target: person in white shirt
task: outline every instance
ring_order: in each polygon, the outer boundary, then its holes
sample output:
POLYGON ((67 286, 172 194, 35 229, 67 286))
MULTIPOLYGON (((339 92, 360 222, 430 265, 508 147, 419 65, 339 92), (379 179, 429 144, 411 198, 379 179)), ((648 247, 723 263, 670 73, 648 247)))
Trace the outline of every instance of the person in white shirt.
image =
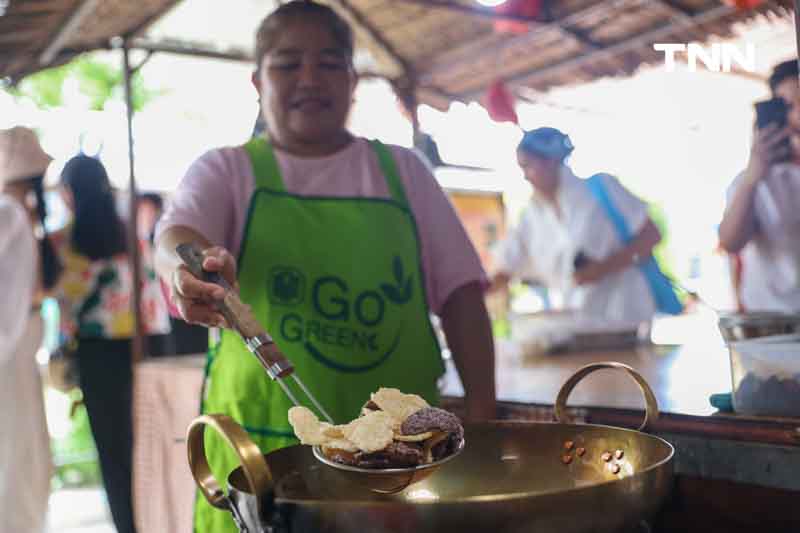
POLYGON ((734 180, 728 191, 728 205, 719 228, 720 246, 728 252, 739 255, 741 262, 739 297, 744 311, 800 312, 800 85, 798 81, 798 65, 795 59, 776 65, 769 79, 772 96, 782 98, 788 105, 787 124, 783 129, 773 124, 755 131, 747 167, 734 180))
POLYGON ((554 128, 540 128, 525 133, 517 151, 518 162, 526 178, 534 187, 534 194, 519 223, 493 252, 497 268, 492 280, 491 290, 505 288, 513 277, 536 281, 563 294, 564 308, 579 311, 584 315, 628 323, 648 322, 657 310, 656 302, 648 287, 648 281, 637 266, 650 257, 654 246, 661 241, 661 234, 649 216, 646 204, 628 191, 614 177, 604 174, 591 178, 604 192, 605 198, 620 219, 616 223, 626 226, 631 238, 624 242, 608 211, 586 180, 576 177, 565 161, 574 149, 568 136, 554 128))
POLYGON ((0 247, 0 281, 4 294, 0 301, 0 532, 29 533, 44 533, 52 465, 45 414, 42 381, 35 356, 41 344, 43 332, 43 321, 38 309, 42 289, 48 289, 56 282, 60 268, 45 233, 37 248, 33 222, 42 223, 45 215, 42 188, 43 175, 51 160, 41 148, 34 132, 26 128, 18 127, 0 131, 0 247))

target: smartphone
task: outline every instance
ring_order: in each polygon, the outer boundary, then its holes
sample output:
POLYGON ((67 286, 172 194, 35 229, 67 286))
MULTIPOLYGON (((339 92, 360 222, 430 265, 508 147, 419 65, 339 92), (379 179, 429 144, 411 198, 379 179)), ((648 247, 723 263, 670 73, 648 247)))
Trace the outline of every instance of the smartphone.
MULTIPOLYGON (((787 125, 788 107, 784 99, 778 97, 768 100, 755 103, 756 119, 756 124, 757 128, 761 129, 773 124, 777 125, 779 128, 783 128, 787 125)), ((786 157, 781 158, 781 162, 791 158, 790 146, 791 147, 789 137, 780 142, 779 146, 786 151, 786 157)))
POLYGON ((760 130, 771 124, 776 124, 779 128, 783 128, 787 123, 788 107, 786 103, 782 98, 777 97, 768 100, 755 103, 756 119, 756 125, 760 130))
POLYGON ((574 258, 573 263, 573 267, 576 272, 581 269, 589 263, 590 261, 588 257, 583 251, 579 251, 574 258))

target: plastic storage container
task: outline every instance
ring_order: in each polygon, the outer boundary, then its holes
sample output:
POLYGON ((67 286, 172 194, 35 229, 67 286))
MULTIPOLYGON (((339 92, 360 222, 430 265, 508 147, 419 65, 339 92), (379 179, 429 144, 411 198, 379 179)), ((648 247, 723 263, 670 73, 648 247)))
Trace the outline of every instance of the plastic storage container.
POLYGON ((766 337, 729 344, 732 374, 732 392, 734 410, 741 414, 800 418, 800 334, 766 337))
POLYGON ((787 334, 800 333, 800 315, 775 312, 753 312, 749 313, 734 313, 721 315, 718 322, 719 329, 725 342, 730 343, 749 339, 787 334))

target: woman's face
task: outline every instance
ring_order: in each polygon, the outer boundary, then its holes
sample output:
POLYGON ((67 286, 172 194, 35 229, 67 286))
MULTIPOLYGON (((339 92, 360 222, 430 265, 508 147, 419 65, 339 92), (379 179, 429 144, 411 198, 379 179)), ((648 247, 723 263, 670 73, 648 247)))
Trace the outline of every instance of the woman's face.
POLYGON ((260 94, 264 116, 269 126, 270 133, 283 145, 322 145, 335 142, 344 132, 356 82, 356 77, 346 51, 335 39, 331 31, 315 17, 300 18, 292 16, 284 25, 273 46, 262 58, 260 70, 254 74, 253 81, 260 94))
POLYGON ((524 174, 526 180, 532 184, 538 190, 544 192, 552 192, 556 190, 558 185, 558 170, 561 163, 557 160, 538 157, 518 149, 517 154, 518 163, 524 174))

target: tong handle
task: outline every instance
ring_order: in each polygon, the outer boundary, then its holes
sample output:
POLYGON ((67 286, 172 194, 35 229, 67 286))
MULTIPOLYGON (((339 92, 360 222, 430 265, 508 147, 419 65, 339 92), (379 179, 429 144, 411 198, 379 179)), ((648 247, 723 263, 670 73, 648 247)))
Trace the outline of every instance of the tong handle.
POLYGON ((203 281, 219 285, 227 290, 233 290, 230 285, 220 273, 205 270, 202 266, 205 257, 202 250, 195 243, 183 243, 176 246, 176 251, 192 274, 203 281))
POLYGON ((266 371, 273 380, 283 378, 292 374, 294 370, 293 366, 286 357, 282 354, 273 340, 266 332, 256 336, 245 340, 245 343, 250 351, 257 357, 266 371))
POLYGON ((294 369, 291 363, 280 351, 271 337, 257 321, 249 306, 244 304, 228 282, 217 272, 206 271, 202 266, 204 256, 199 247, 192 243, 182 243, 176 247, 177 253, 183 260, 190 272, 197 278, 209 283, 217 284, 225 289, 225 297, 217 306, 231 327, 237 331, 243 339, 248 349, 254 354, 273 380, 285 377, 293 373, 294 369))

